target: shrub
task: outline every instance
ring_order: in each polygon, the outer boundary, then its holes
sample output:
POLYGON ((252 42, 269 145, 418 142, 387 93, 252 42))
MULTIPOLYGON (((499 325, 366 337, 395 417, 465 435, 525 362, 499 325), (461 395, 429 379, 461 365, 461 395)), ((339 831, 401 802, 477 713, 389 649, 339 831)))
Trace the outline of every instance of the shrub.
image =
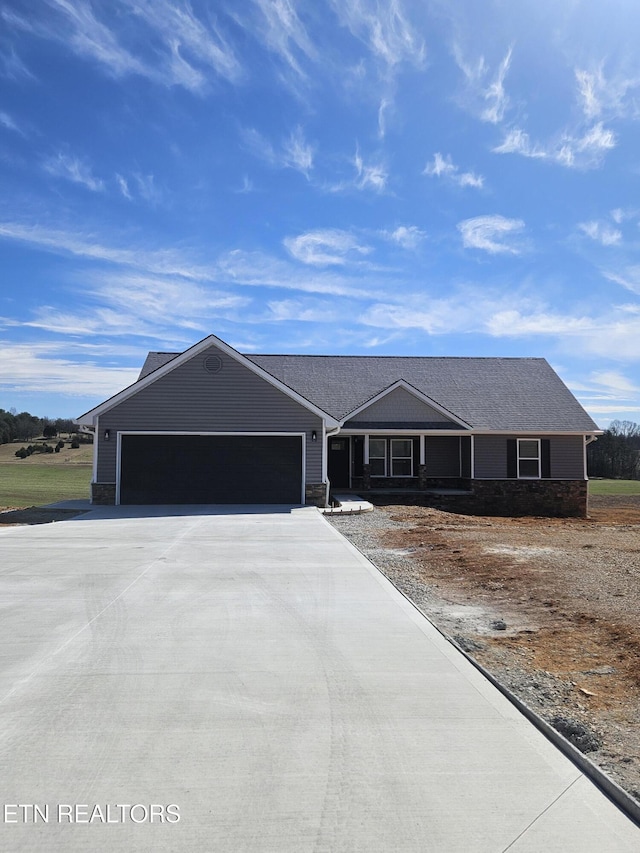
POLYGON ((70 447, 73 449, 79 449, 80 445, 80 443, 77 436, 74 436, 71 443, 70 447))
POLYGON ((30 455, 26 448, 22 447, 22 448, 15 452, 15 456, 22 459, 26 458, 30 455))

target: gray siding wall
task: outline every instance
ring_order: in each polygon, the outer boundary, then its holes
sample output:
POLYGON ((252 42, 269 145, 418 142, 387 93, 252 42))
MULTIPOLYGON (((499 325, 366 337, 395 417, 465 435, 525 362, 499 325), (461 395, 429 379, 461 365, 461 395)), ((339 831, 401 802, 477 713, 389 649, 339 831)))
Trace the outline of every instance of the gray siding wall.
POLYGON ((452 421, 402 388, 397 388, 356 415, 353 419, 348 421, 348 425, 356 426, 358 422, 420 421, 450 423, 452 421))
MULTIPOLYGON (((584 441, 582 436, 557 436, 541 434, 535 438, 550 439, 550 466, 552 479, 584 480, 584 441)), ((517 436, 495 435, 476 435, 474 439, 475 449, 475 477, 479 479, 502 479, 507 477, 507 440, 517 436)))
POLYGON ((427 436, 425 440, 425 472, 427 477, 460 477, 460 439, 456 436, 427 436))
POLYGON ((216 347, 211 347, 99 417, 97 482, 116 482, 116 431, 271 432, 306 432, 306 483, 319 483, 322 479, 322 420, 216 347), (222 361, 222 369, 215 375, 204 369, 204 361, 210 355, 218 355, 222 361), (106 428, 111 429, 111 439, 106 443, 102 437, 106 428), (317 442, 311 442, 311 433, 315 429, 318 436, 317 442))

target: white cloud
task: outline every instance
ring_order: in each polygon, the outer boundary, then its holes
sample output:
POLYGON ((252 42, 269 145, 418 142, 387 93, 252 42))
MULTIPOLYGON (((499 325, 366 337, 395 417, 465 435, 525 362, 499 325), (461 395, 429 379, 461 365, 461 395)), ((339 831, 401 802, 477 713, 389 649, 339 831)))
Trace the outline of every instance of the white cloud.
POLYGON ((618 371, 612 370, 602 370, 591 373, 591 380, 598 386, 606 390, 611 394, 619 398, 627 399, 631 396, 637 395, 640 391, 640 386, 618 371))
POLYGON ((283 143, 283 154, 282 163, 286 166, 298 171, 308 177, 309 173, 313 169, 314 153, 314 148, 305 141, 302 128, 298 126, 291 134, 288 140, 283 143))
POLYGON ((524 221, 517 219, 509 219, 499 215, 486 215, 477 217, 462 221, 457 226, 462 235, 464 247, 484 250, 492 254, 520 254, 521 248, 517 243, 509 242, 513 236, 519 234, 524 228, 524 221))
POLYGON ((482 188, 484 184, 484 178, 471 172, 460 172, 459 167, 453 164, 450 154, 444 157, 438 152, 435 152, 433 163, 428 163, 422 173, 428 176, 445 178, 463 188, 467 187, 482 188))
POLYGON ((426 232, 422 231, 416 226, 399 226, 393 231, 386 231, 382 232, 382 236, 389 240, 396 243, 406 250, 415 250, 419 245, 427 236, 426 232))
POLYGON ((365 164, 360 154, 358 149, 357 149, 353 160, 356 171, 355 185, 357 189, 362 190, 370 189, 376 192, 380 193, 385 190, 388 179, 388 174, 386 169, 382 163, 377 163, 365 164))
POLYGON ((345 231, 328 229, 307 232, 296 237, 285 238, 284 245, 292 256, 303 263, 315 266, 344 265, 353 260, 354 255, 365 255, 371 252, 370 248, 359 244, 353 235, 345 231))
POLYGON ((508 132, 500 145, 493 148, 494 153, 507 154, 518 154, 527 158, 542 159, 570 168, 584 169, 596 167, 600 165, 607 151, 615 147, 617 143, 614 132, 607 129, 600 122, 585 130, 581 136, 565 132, 556 140, 545 145, 531 142, 529 135, 521 129, 514 129, 508 132))
POLYGON ((313 146, 306 142, 302 128, 298 126, 291 133, 289 137, 284 140, 280 149, 276 149, 269 140, 264 137, 260 132, 252 128, 242 130, 242 137, 245 145, 253 155, 264 161, 274 168, 290 168, 300 172, 308 178, 310 172, 313 168, 315 152, 313 146))
POLYGON ((602 111, 602 106, 600 93, 604 87, 604 79, 601 67, 594 72, 589 72, 580 69, 576 69, 575 74, 579 92, 585 116, 589 119, 597 118, 602 111))
POLYGON ((470 109, 483 121, 498 125, 503 119, 510 102, 504 86, 505 79, 511 65, 512 49, 508 49, 493 75, 482 55, 474 66, 464 58, 461 48, 458 44, 454 44, 453 49, 454 57, 458 66, 465 76, 467 90, 465 100, 470 109))
POLYGON ((164 86, 180 86, 192 91, 201 91, 207 82, 206 71, 211 70, 224 79, 235 83, 242 77, 242 69, 229 44, 216 26, 210 22, 206 24, 196 16, 190 5, 169 0, 121 0, 127 20, 127 47, 122 42, 120 36, 103 19, 99 18, 91 5, 81 0, 47 0, 47 4, 58 16, 50 17, 34 12, 26 19, 13 14, 4 16, 13 26, 28 30, 41 38, 59 41, 80 56, 93 60, 115 77, 139 75, 164 86), (151 55, 148 49, 150 43, 155 47, 151 55))
POLYGON ((591 70, 576 68, 575 74, 578 91, 578 98, 585 116, 589 120, 603 116, 609 118, 637 117, 639 110, 637 99, 634 92, 640 85, 640 77, 627 75, 619 70, 612 73, 609 77, 605 76, 603 63, 591 70))
POLYGON ((590 221, 578 224, 578 228, 592 240, 599 243, 604 246, 610 246, 619 245, 622 239, 622 234, 618 229, 614 228, 607 223, 599 221, 590 221))
POLYGON ((0 124, 7 129, 17 133, 21 135, 25 134, 12 117, 7 113, 3 111, 0 111, 0 124))
POLYGON ((3 341, 0 345, 0 388, 5 394, 13 392, 50 393, 53 387, 57 393, 75 397, 96 398, 106 398, 135 381, 139 372, 139 368, 110 367, 87 359, 79 362, 63 356, 54 354, 57 347, 33 344, 24 345, 3 341))
POLYGON ((266 303, 270 313, 266 320, 280 322, 287 321, 321 323, 332 323, 339 322, 343 316, 342 310, 336 306, 334 302, 328 303, 315 300, 311 301, 289 300, 281 300, 266 303))
POLYGON ((486 328, 488 333, 496 337, 519 337, 531 335, 543 335, 547 336, 564 335, 574 335, 596 330, 596 323, 592 318, 584 317, 577 317, 543 312, 539 313, 523 314, 518 310, 512 309, 498 312, 487 321, 486 328))
POLYGON ((412 25, 404 11, 402 0, 332 0, 332 4, 341 23, 348 28, 355 37, 359 39, 368 47, 370 54, 388 70, 393 68, 403 62, 419 67, 423 66, 426 54, 424 41, 418 32, 412 25))
POLYGON ((317 59, 317 52, 307 33, 305 28, 297 14, 295 6, 290 0, 253 0, 263 16, 260 21, 253 29, 254 35, 265 44, 270 51, 277 55, 300 77, 306 76, 295 54, 300 54, 304 57, 313 60, 317 59))
POLYGON ((62 178, 81 185, 94 192, 100 192, 104 190, 104 182, 100 179, 93 176, 91 168, 87 163, 76 157, 61 153, 56 154, 58 155, 48 158, 43 164, 43 168, 50 174, 56 177, 62 178))
POLYGON ((120 174, 116 174, 116 181, 121 193, 126 199, 131 200, 132 197, 127 180, 122 176, 120 174))
POLYGON ((611 270, 603 271, 603 275, 609 280, 620 285, 635 294, 640 295, 640 265, 632 265, 626 267, 620 271, 613 271, 611 270))

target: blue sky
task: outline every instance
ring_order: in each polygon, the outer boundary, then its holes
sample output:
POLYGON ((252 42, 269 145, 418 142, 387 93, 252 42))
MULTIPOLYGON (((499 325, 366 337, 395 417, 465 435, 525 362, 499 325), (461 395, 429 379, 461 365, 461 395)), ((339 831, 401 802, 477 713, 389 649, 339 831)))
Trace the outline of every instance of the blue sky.
POLYGON ((180 351, 213 332, 243 352, 546 357, 603 428, 613 419, 640 420, 640 8, 635 0, 535 2, 456 0, 197 0, 3 0, 0 17, 0 406, 56 417, 77 416, 135 379, 148 349, 180 351))

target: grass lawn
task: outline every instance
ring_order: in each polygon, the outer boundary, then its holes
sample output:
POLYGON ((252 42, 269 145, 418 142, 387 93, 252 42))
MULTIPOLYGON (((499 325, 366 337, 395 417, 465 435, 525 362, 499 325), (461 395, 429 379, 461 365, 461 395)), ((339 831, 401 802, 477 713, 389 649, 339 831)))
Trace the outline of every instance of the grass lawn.
MULTIPOLYGON (((16 450, 31 443, 42 443, 35 441, 0 445, 0 507, 19 507, 36 506, 69 499, 88 499, 92 472, 92 445, 82 445, 77 449, 71 449, 68 441, 61 453, 43 454, 35 454, 22 460, 15 457, 16 450)), ((57 439, 48 442, 55 445, 57 439)))
POLYGON ((92 469, 91 464, 63 465, 51 465, 32 463, 23 467, 12 463, 0 463, 0 507, 21 507, 45 504, 68 499, 88 499, 92 469))
POLYGON ((636 495, 640 494, 640 480, 621 480, 597 479, 589 481, 589 493, 593 495, 636 495))

